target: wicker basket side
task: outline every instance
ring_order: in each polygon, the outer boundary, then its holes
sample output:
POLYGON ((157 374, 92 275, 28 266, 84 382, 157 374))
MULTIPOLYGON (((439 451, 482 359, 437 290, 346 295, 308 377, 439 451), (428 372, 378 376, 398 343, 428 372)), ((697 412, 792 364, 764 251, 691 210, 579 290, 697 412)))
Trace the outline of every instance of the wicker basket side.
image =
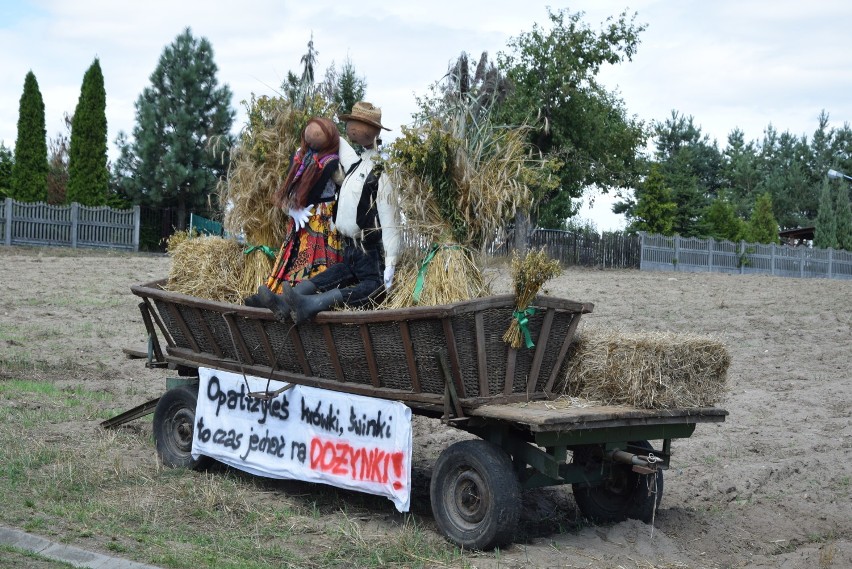
POLYGON ((446 340, 441 321, 434 318, 434 320, 416 320, 409 323, 411 338, 414 350, 418 376, 421 384, 421 388, 424 393, 444 394, 444 381, 438 354, 446 348, 446 340))
POLYGON ((370 371, 366 360, 363 342, 359 325, 336 325, 331 328, 335 347, 344 376, 345 381, 360 384, 371 385, 370 371))
POLYGON ((377 323, 370 324, 369 330, 376 359, 381 386, 385 388, 413 391, 412 379, 408 370, 406 352, 412 348, 404 345, 399 322, 377 323))
POLYGON ((329 354, 322 327, 311 322, 300 325, 296 327, 304 349, 305 356, 309 364, 314 376, 323 379, 338 381, 338 378, 329 354))
POLYGON ((154 298, 154 303, 164 325, 171 335, 177 347, 186 348, 192 347, 180 328, 177 325, 171 311, 168 307, 170 303, 154 298))

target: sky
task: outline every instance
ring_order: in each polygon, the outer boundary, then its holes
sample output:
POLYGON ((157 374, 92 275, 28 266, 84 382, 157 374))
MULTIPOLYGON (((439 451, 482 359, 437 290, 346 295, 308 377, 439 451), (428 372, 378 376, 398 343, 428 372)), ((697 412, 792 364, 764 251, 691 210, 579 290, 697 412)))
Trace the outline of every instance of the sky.
MULTIPOLYGON (((532 0, 414 0, 341 2, 274 0, 223 2, 216 0, 148 0, 139 3, 116 0, 0 0, 0 141, 10 149, 15 145, 19 103, 26 74, 33 70, 43 97, 48 138, 65 133, 64 114, 74 114, 85 72, 97 56, 104 74, 110 159, 117 155, 114 142, 119 130, 131 134, 135 121, 135 104, 166 47, 188 26, 195 37, 206 37, 213 46, 219 82, 230 86, 237 115, 235 133, 246 123, 243 102, 254 95, 275 95, 289 70, 297 71, 311 36, 318 54, 318 77, 329 66, 349 58, 368 85, 365 99, 382 108, 384 124, 394 130, 384 137, 389 143, 411 119, 418 96, 423 96, 463 51, 475 59, 485 50, 493 58, 509 49, 508 40, 532 29, 534 25, 548 26, 547 7, 584 13, 583 22, 598 31, 608 17, 636 13, 636 24, 647 25, 632 61, 603 68, 598 80, 621 97, 628 113, 649 124, 669 118, 673 110, 693 118, 700 129, 724 149, 729 132, 738 127, 748 140, 760 141, 767 126, 811 139, 821 110, 829 113, 829 126, 839 128, 852 121, 852 52, 849 48, 852 3, 847 0, 751 0, 635 0, 628 2, 597 0, 536 2, 532 0)), ((624 228, 625 219, 610 212, 613 197, 590 193, 580 215, 603 230, 624 228)))

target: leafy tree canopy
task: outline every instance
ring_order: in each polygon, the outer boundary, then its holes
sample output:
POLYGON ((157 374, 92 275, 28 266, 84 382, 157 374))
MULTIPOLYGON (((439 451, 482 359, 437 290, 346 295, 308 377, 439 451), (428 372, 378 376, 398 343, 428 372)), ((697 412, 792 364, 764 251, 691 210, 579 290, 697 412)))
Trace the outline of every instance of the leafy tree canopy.
POLYGON ((556 155, 565 166, 559 171, 560 186, 556 189, 539 191, 538 226, 560 228, 565 220, 576 212, 575 199, 581 197, 586 187, 595 186, 604 192, 632 187, 638 179, 640 166, 637 161, 638 150, 645 144, 646 136, 643 123, 627 115, 623 102, 617 94, 606 90, 596 79, 602 65, 619 63, 631 59, 639 43, 639 35, 646 27, 635 24, 635 15, 629 19, 625 12, 604 24, 600 31, 593 30, 581 21, 583 14, 562 10, 549 13, 551 27, 546 29, 536 24, 531 31, 512 39, 509 44, 510 52, 500 54, 498 61, 512 87, 498 114, 506 124, 524 124, 533 119, 537 127, 531 136, 532 144, 544 155, 556 155))

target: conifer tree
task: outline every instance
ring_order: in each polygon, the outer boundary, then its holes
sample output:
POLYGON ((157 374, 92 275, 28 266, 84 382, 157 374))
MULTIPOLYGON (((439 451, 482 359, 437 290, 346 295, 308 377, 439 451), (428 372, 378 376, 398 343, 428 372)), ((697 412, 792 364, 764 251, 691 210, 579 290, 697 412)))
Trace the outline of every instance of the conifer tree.
POLYGON ((637 192, 637 200, 632 212, 633 221, 630 227, 631 231, 645 231, 650 233, 668 235, 672 234, 678 205, 672 199, 671 190, 666 186, 664 177, 658 164, 652 164, 648 176, 637 192))
POLYGON ((0 200, 4 199, 10 195, 11 190, 12 170, 14 162, 14 156, 12 150, 6 147, 4 143, 0 140, 0 200))
POLYGON ((827 179, 822 182, 818 212, 816 219, 814 237, 814 246, 820 248, 837 248, 836 218, 834 209, 834 205, 831 193, 833 189, 827 179))
POLYGON ((164 51, 150 79, 151 85, 145 88, 136 103, 136 121, 132 142, 121 132, 116 139, 121 154, 114 169, 121 193, 136 202, 178 209, 178 229, 184 228, 189 208, 198 208, 207 211, 208 198, 215 192, 217 182, 227 171, 227 148, 231 143, 230 131, 235 112, 230 105, 232 94, 228 85, 219 86, 216 76, 218 69, 214 61, 212 46, 206 38, 195 39, 188 27, 164 51))
POLYGON ((69 152, 67 200, 89 206, 103 205, 106 201, 109 187, 109 174, 107 164, 107 122, 105 113, 106 99, 103 76, 98 58, 94 61, 85 73, 77 106, 73 116, 69 152))
POLYGON ((748 226, 747 236, 749 241, 762 244, 779 243, 780 239, 778 234, 779 226, 773 212, 772 199, 770 194, 767 192, 757 198, 748 226))
POLYGON ((28 202, 47 201, 47 176, 48 172, 47 143, 44 102, 34 73, 29 71, 25 79, 23 93, 20 100, 17 128, 17 137, 14 154, 14 163, 12 171, 11 197, 19 201, 28 202))
POLYGON ((836 190, 835 197, 834 210, 836 222, 836 228, 837 248, 852 252, 852 207, 850 207, 849 190, 848 184, 843 184, 836 190))

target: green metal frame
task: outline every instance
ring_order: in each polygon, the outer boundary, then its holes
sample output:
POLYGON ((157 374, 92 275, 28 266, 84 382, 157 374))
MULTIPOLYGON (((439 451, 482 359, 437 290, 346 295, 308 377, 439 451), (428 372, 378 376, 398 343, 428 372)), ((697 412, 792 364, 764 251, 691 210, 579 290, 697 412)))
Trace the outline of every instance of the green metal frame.
POLYGON ((486 421, 457 426, 503 448, 512 458, 514 467, 523 489, 575 483, 594 484, 601 483, 610 477, 612 463, 603 461, 601 470, 592 473, 577 465, 567 462, 568 452, 579 446, 592 445, 601 445, 605 451, 619 449, 638 453, 641 449, 631 449, 628 441, 651 440, 663 440, 662 448, 653 450, 654 455, 661 459, 657 466, 663 470, 669 467, 671 453, 671 440, 678 438, 689 438, 697 426, 693 423, 594 428, 557 432, 532 432, 520 430, 502 422, 486 421))

